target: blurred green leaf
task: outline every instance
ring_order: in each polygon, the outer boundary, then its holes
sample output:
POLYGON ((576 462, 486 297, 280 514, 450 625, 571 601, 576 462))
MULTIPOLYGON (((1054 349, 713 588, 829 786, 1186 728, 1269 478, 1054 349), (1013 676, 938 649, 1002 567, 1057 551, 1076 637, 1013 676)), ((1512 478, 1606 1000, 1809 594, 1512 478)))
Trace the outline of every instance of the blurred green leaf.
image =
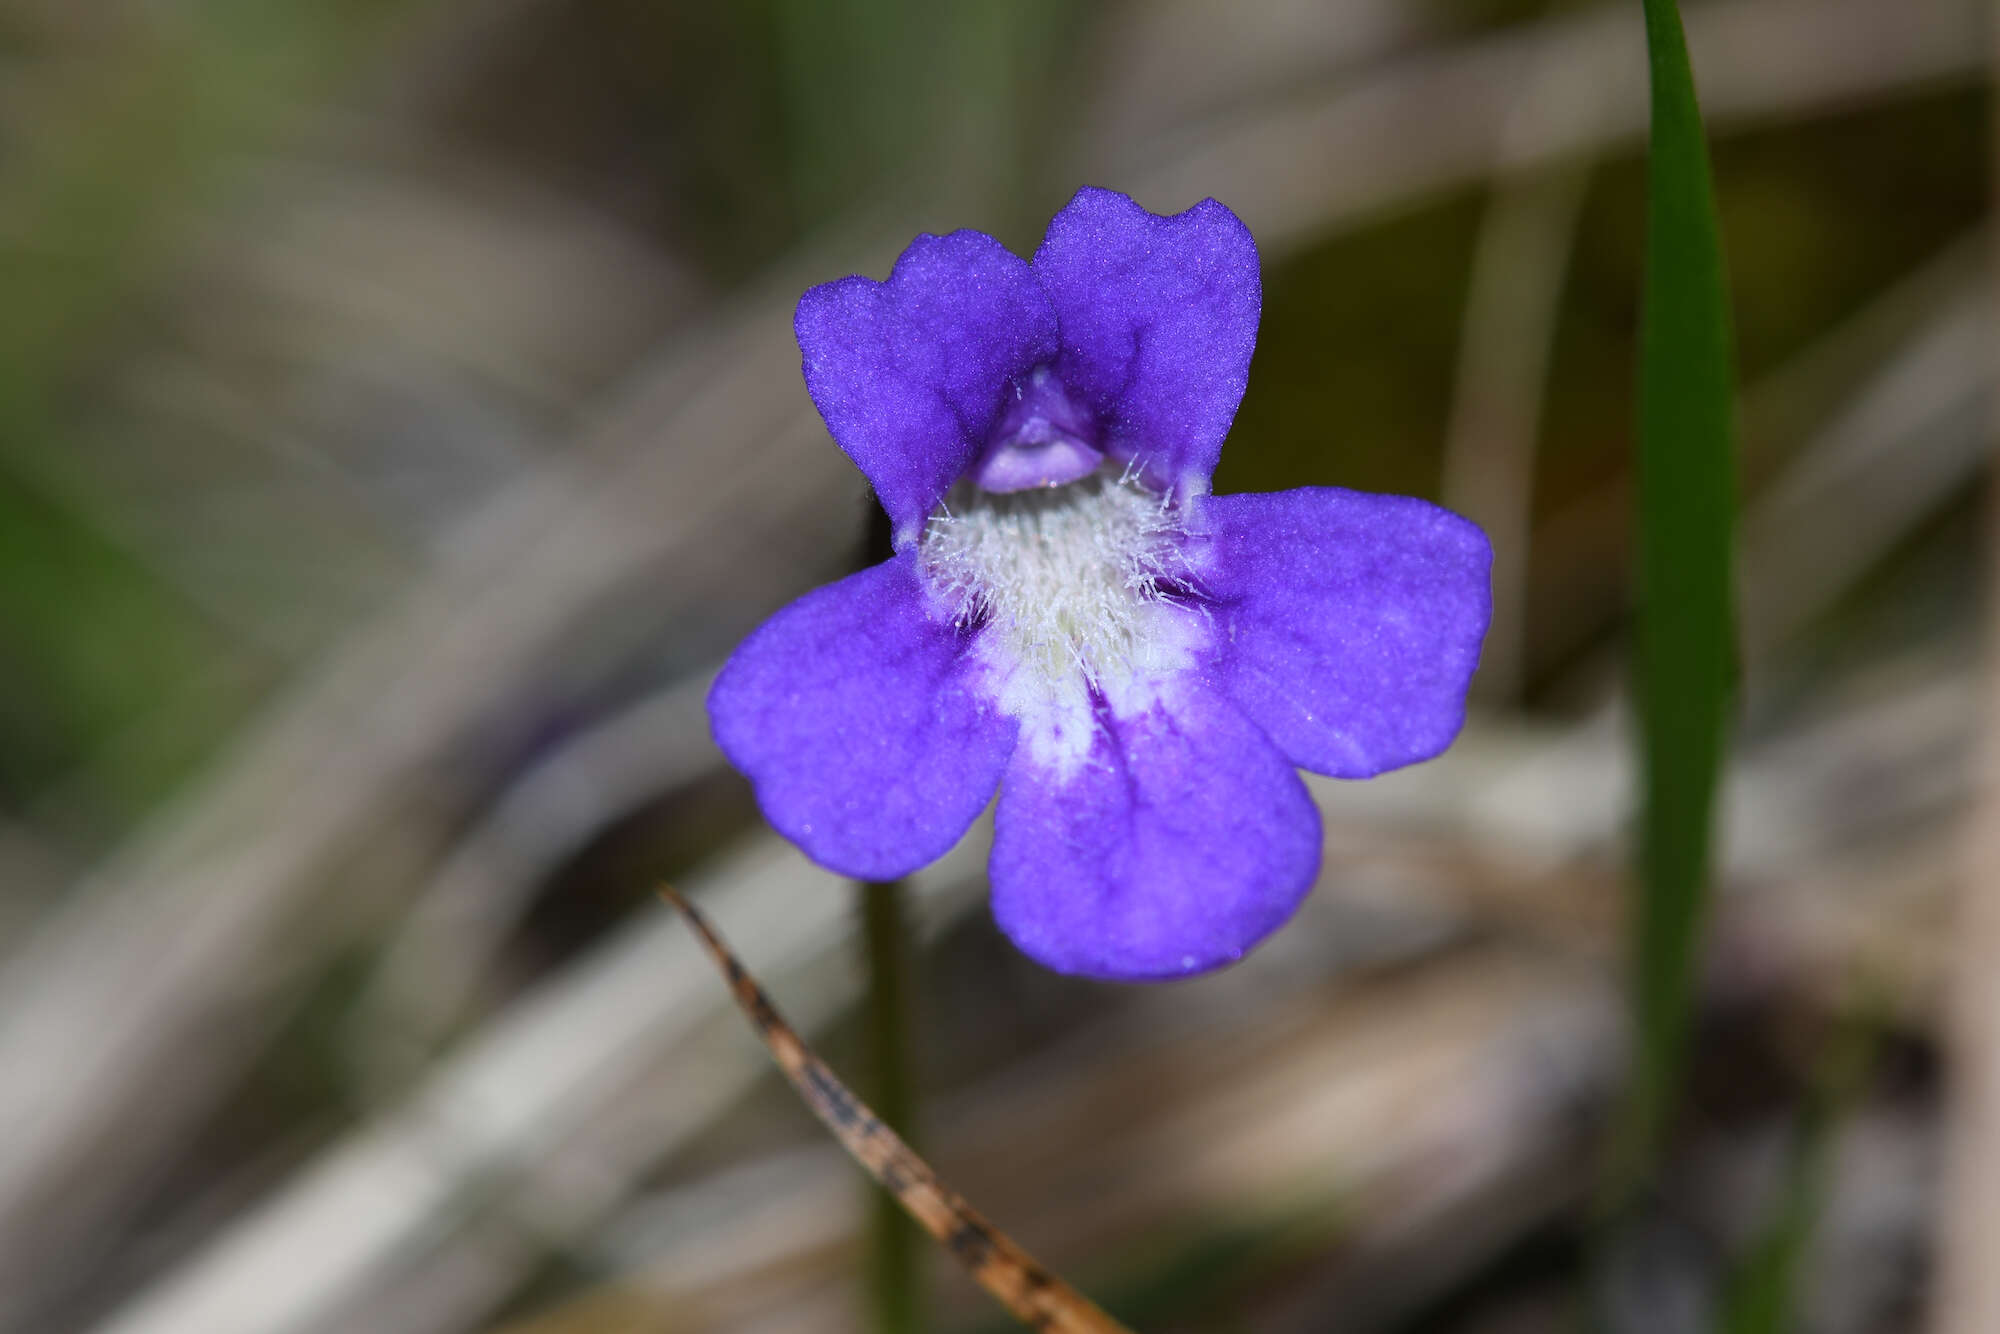
POLYGON ((201 207, 214 199, 245 153, 268 144, 420 0, 315 0, 276 7, 249 0, 204 0, 107 28, 102 54, 57 90, 46 124, 0 172, 0 429, 0 556, 9 575, 0 591, 0 685, 28 706, 0 707, 0 791, 30 799, 60 779, 89 824, 120 825, 135 818, 187 773, 247 701, 244 686, 258 671, 165 577, 119 543, 102 513, 104 481, 76 463, 74 401, 90 389, 91 358, 132 319, 137 296, 201 207))
POLYGON ((230 693, 244 683, 224 665, 225 653, 208 626, 139 562, 63 508, 20 486, 0 471, 0 663, 0 797, 26 803, 85 763, 97 766, 91 804, 126 819, 135 815, 180 777, 190 756, 226 722, 230 693))
POLYGON ((1723 761, 1733 673, 1731 556, 1735 485, 1731 331, 1710 168, 1684 37, 1674 0, 1644 0, 1652 92, 1646 253, 1640 341, 1636 668, 1643 790, 1638 852, 1639 902, 1634 918, 1635 1066, 1610 1178, 1611 1204, 1623 1206, 1649 1177, 1680 1083, 1691 1018, 1698 947, 1709 895, 1715 800, 1723 761))
POLYGON ((1050 130, 1050 113, 1073 89, 1072 65, 1092 7, 1033 0, 997 5, 970 0, 869 0, 833 7, 814 0, 772 0, 772 12, 795 208, 801 226, 815 225, 864 200, 917 187, 913 198, 947 218, 982 217, 1006 239, 1032 248, 1049 213, 1078 183, 1059 180, 1055 200, 1030 198, 1039 186, 1037 145, 1050 130))

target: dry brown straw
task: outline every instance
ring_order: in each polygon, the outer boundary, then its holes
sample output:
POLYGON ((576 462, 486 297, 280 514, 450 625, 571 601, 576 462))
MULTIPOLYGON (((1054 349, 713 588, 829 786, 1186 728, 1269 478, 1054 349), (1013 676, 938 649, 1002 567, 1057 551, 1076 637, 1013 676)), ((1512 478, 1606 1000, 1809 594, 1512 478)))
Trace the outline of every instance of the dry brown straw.
POLYGON ((777 1012, 767 996, 697 910, 670 887, 661 886, 659 896, 684 915, 727 978, 737 1000, 790 1082, 851 1155, 1013 1315, 1034 1329, 1069 1334, 1131 1334, 1074 1288, 1048 1271, 938 1179, 930 1167, 843 1085, 777 1012))

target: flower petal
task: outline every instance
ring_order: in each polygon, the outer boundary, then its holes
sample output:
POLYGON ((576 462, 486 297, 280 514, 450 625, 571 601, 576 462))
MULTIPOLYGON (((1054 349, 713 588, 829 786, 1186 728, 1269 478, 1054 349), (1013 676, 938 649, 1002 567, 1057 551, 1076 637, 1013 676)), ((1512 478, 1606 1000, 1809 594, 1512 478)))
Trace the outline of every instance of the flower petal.
POLYGON ((1463 724, 1466 694, 1490 615, 1490 546, 1476 524, 1422 500, 1328 488, 1307 488, 1277 493, 1214 497, 1203 505, 1211 533, 1202 582, 1216 620, 1214 673, 1227 694, 1300 767, 1337 777, 1362 778, 1432 757, 1447 747, 1463 724))
POLYGON ((828 869, 860 878, 887 879, 908 873, 947 852, 989 801, 1014 745, 1017 724, 994 709, 974 686, 979 669, 963 631, 929 617, 911 552, 807 594, 772 617, 738 648, 711 688, 708 705, 714 738, 729 760, 753 781, 760 806, 773 826, 828 869))
POLYGON ((1055 366, 1063 384, 1090 404, 1101 420, 1109 453, 1141 463, 1156 486, 1186 495, 1203 495, 1245 388, 1261 309, 1258 254, 1249 230, 1230 210, 1211 198, 1177 215, 1155 216, 1121 193, 1086 187, 1052 221, 1032 263, 1059 319, 1062 350, 1055 366))
POLYGON ((1191 677, 1175 677, 1149 702, 1115 711, 1100 704, 1096 742, 1088 759, 1064 780, 1023 745, 1017 749, 1003 782, 990 865, 993 911, 998 924, 1024 952, 1057 971, 1119 981, 1159 980, 1199 973, 1234 961, 1289 918, 1315 879, 1320 853, 1319 816, 1295 770, 1253 724, 1191 677))
POLYGON ((913 544, 934 507, 984 446, 1009 381, 1055 356, 1055 317, 1028 264, 988 235, 964 229, 944 236, 921 234, 908 246, 884 283, 857 276, 813 287, 800 300, 794 322, 808 391, 836 441, 869 479, 891 518, 898 550, 913 544))

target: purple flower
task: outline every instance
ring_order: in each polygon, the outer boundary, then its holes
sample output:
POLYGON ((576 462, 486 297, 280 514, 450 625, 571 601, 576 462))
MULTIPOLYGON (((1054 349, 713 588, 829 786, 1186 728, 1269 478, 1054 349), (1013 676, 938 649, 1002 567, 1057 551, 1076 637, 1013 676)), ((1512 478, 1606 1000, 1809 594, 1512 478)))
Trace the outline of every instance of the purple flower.
POLYGON ((896 878, 946 853, 999 789, 990 871, 994 917, 1022 950, 1054 969, 1110 980, 1187 976, 1234 961, 1288 918, 1316 878, 1321 842, 1317 811, 1295 769, 1357 779, 1439 754, 1456 735, 1489 613, 1489 545, 1474 524, 1420 500, 1324 488, 1212 497, 1208 482, 1247 381, 1261 302, 1256 246, 1240 219, 1212 199, 1176 216, 1155 216, 1117 192, 1085 188, 1055 217, 1031 262, 975 231, 917 237, 883 283, 854 276, 807 291, 794 321, 808 389, 836 441, 869 478, 893 525, 896 555, 784 608, 742 643, 708 700, 717 743, 751 779, 768 820, 824 867, 863 879, 896 878))

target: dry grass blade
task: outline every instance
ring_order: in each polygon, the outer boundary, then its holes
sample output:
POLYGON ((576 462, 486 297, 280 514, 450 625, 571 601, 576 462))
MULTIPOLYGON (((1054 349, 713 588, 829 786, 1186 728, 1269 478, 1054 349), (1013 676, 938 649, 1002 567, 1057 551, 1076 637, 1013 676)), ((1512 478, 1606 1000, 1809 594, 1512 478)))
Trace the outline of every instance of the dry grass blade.
POLYGON ((659 895, 685 917, 726 976, 737 999, 790 1082, 851 1155, 1012 1314, 1034 1329, 1079 1334, 1130 1334, 1118 1322, 1041 1265, 937 1178, 929 1166, 847 1089, 780 1016, 765 993, 700 914, 671 887, 660 886, 659 895))

